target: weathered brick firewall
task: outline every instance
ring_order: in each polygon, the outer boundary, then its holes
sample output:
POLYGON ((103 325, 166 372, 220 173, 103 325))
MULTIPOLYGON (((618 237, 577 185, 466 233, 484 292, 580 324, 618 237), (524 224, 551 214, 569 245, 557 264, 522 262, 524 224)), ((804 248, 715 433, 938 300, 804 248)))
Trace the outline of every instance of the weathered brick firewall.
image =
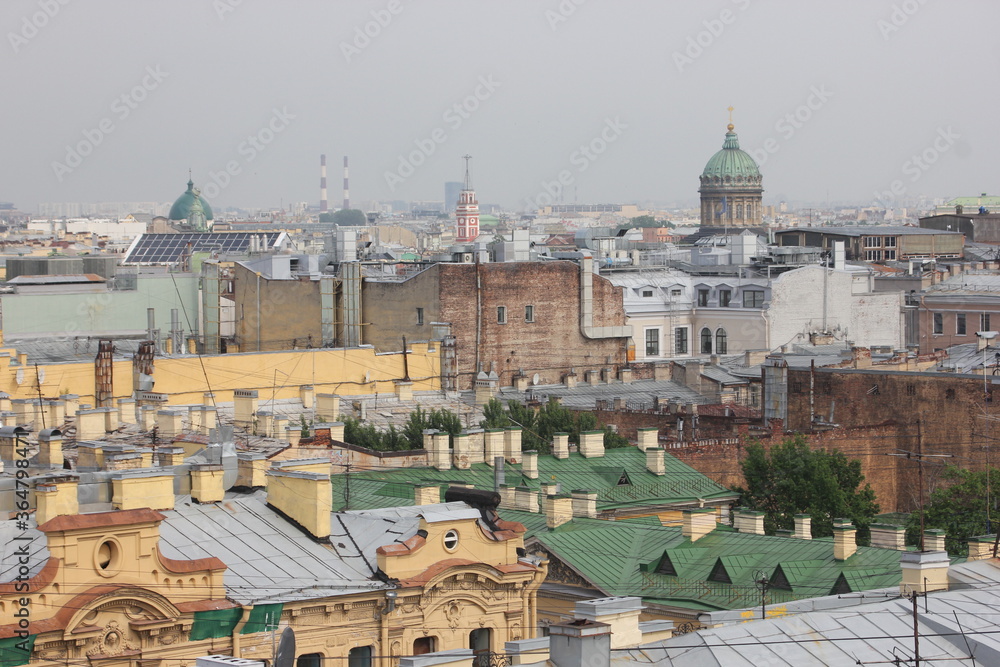
MULTIPOLYGON (((483 370, 493 369, 501 376, 501 385, 509 385, 520 368, 529 376, 538 373, 542 384, 559 382, 568 368, 574 368, 582 379, 584 370, 610 368, 615 372, 625 361, 625 338, 589 340, 582 335, 580 324, 580 269, 574 262, 537 263, 439 264, 440 278, 441 319, 451 323, 456 340, 460 388, 470 387, 476 369, 477 313, 477 282, 482 315, 478 359, 483 370), (498 322, 497 309, 500 305, 506 308, 506 325, 498 322), (534 322, 525 321, 525 308, 533 305, 534 322)), ((625 318, 621 290, 599 276, 594 276, 594 326, 624 326, 625 318)))

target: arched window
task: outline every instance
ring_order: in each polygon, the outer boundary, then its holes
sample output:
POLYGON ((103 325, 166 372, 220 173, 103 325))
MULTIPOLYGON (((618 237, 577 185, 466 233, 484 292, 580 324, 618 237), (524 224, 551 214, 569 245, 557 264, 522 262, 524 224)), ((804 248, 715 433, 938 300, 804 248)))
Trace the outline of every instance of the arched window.
POLYGON ((727 354, 728 347, 727 334, 724 328, 718 328, 716 332, 716 354, 727 354))
POLYGON ((701 343, 701 354, 712 354, 712 332, 707 328, 703 328, 700 335, 701 343))
POLYGON ((736 208, 736 217, 738 218, 742 218, 743 216, 743 206, 742 204, 738 204, 736 208))

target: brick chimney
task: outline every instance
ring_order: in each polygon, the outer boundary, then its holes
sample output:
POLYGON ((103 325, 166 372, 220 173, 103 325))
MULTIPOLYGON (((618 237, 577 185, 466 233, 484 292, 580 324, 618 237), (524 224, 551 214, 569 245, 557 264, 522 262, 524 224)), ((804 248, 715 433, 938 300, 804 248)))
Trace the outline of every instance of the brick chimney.
POLYGON ((572 497, 568 494, 556 494, 547 496, 547 501, 545 505, 546 524, 549 529, 553 529, 568 522, 573 518, 572 503, 572 497))
POLYGON ((569 458, 569 434, 564 432, 558 432, 553 434, 553 438, 552 451, 554 458, 562 460, 569 458))
POLYGON ((807 514, 796 514, 794 517, 794 525, 795 525, 793 537, 799 539, 810 540, 812 539, 811 530, 811 516, 807 514))
POLYGON ((263 453, 255 452, 239 452, 237 455, 237 478, 235 486, 249 489, 266 487, 266 478, 265 474, 268 467, 268 461, 266 457, 263 453))
POLYGON ((448 443, 449 433, 441 433, 434 429, 425 429, 423 432, 423 440, 424 448, 427 452, 428 464, 440 471, 451 470, 451 452, 448 443))
POLYGON ((968 540, 968 560, 982 560, 992 558, 995 539, 995 535, 987 535, 983 536, 970 537, 968 540))
POLYGON ((144 469, 120 471, 111 475, 113 497, 112 504, 115 510, 128 510, 146 508, 157 510, 174 509, 175 503, 173 470, 163 468, 149 468, 144 469))
POLYGON ((549 625, 549 648, 550 660, 554 667, 579 667, 583 665, 590 667, 610 667, 611 627, 607 624, 581 620, 549 625))
POLYGON ((528 450, 523 452, 522 470, 522 474, 529 479, 538 479, 539 475, 538 464, 538 452, 535 450, 528 450))
POLYGON ((739 532, 762 535, 764 534, 764 512, 745 509, 741 508, 737 513, 735 519, 735 527, 739 532))
POLYGON ((414 499, 416 505, 422 505, 437 504, 441 502, 441 497, 440 486, 437 484, 419 484, 414 486, 414 499))
POLYGON ((900 564, 902 572, 902 578, 899 589, 902 594, 906 594, 915 592, 920 593, 931 591, 948 589, 948 579, 947 575, 950 559, 947 552, 941 551, 901 552, 900 564))
POLYGON ((514 426, 504 430, 504 455, 507 462, 512 463, 520 463, 522 455, 522 427, 514 426))
POLYGON ((317 538, 324 539, 329 537, 332 506, 332 489, 329 475, 320 473, 274 470, 267 471, 267 503, 277 509, 317 538))
POLYGON ((223 478, 223 468, 221 464, 192 464, 190 468, 191 484, 191 495, 193 500, 200 503, 215 503, 223 500, 225 493, 223 478))
POLYGON ((472 450, 471 445, 471 434, 466 431, 462 431, 453 438, 453 449, 452 454, 454 467, 458 469, 469 469, 471 465, 472 450))
POLYGON ((599 458, 604 456, 604 432, 599 430, 580 432, 580 437, 579 452, 586 458, 599 458))
POLYGON ((659 446, 659 429, 656 427, 642 427, 637 429, 637 446, 640 451, 645 451, 650 448, 659 446))
POLYGON ((901 526, 875 523, 871 525, 870 529, 871 533, 871 547, 898 550, 905 550, 905 528, 901 526))
MULTIPOLYGON (((639 625, 640 617, 643 607, 641 597, 607 597, 577 602, 574 609, 574 618, 610 626, 611 636, 610 649, 634 647, 642 643, 642 633, 639 625)), ((580 665, 590 665, 591 661, 585 660, 580 665)))
POLYGON ((924 531, 924 537, 923 541, 924 547, 924 551, 945 551, 945 538, 946 536, 945 531, 938 529, 929 529, 924 531))
POLYGON ((247 390, 237 389, 233 391, 234 403, 234 425, 247 429, 252 428, 255 415, 258 408, 258 392, 255 390, 247 390))
POLYGON ((504 433, 502 429, 486 429, 484 432, 484 460, 487 465, 493 466, 496 457, 500 456, 504 456, 504 433))
POLYGON ((707 508, 687 509, 682 511, 683 519, 682 530, 682 534, 693 542, 710 533, 716 528, 716 516, 714 508, 707 508))
POLYGON ((59 515, 75 515, 79 513, 78 489, 79 476, 74 474, 50 476, 38 480, 35 490, 36 506, 36 519, 38 526, 59 515))
POLYGON ((38 436, 38 444, 39 448, 38 459, 39 464, 50 467, 62 468, 64 463, 63 450, 63 434, 59 429, 55 428, 41 430, 38 436))
POLYGON ((573 515, 581 517, 596 518, 597 516, 596 502, 597 498, 597 493, 584 489, 578 489, 571 492, 573 507, 573 515))
POLYGON ((664 450, 659 447, 650 447, 645 449, 646 465, 647 470, 652 473, 659 476, 665 475, 666 471, 665 467, 664 450))
POLYGON ((856 553, 857 549, 856 534, 856 527, 849 520, 843 519, 835 519, 833 528, 834 538, 834 559, 841 561, 846 560, 856 553))

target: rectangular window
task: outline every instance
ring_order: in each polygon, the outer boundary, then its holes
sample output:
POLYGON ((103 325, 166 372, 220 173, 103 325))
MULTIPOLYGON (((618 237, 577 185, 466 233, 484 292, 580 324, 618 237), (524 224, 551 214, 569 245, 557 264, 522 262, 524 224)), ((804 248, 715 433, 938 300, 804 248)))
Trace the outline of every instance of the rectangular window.
POLYGON ((963 336, 967 334, 966 319, 966 313, 958 313, 956 316, 956 334, 963 336))
POLYGON ((873 237, 869 236, 864 238, 864 248, 876 248, 881 247, 882 237, 873 237))
POLYGON ((532 324, 535 320, 534 313, 534 305, 525 305, 525 321, 532 324))
POLYGON ((888 249, 884 251, 884 259, 888 261, 889 260, 896 260, 896 251, 893 249, 888 249))
POLYGON ((685 327, 675 328, 675 339, 674 354, 688 354, 688 328, 685 327))
POLYGON ((882 251, 878 250, 866 250, 866 261, 882 261, 882 251))
POLYGON ((763 306, 764 298, 764 291, 743 291, 743 308, 760 308, 763 306))
POLYGON ((645 329, 645 352, 646 356, 659 356, 659 329, 645 329))
POLYGON ((710 291, 707 289, 699 289, 697 295, 697 305, 700 307, 704 307, 708 306, 709 294, 710 291))
POLYGON ((980 331, 987 331, 991 330, 990 325, 990 314, 986 313, 982 313, 980 317, 980 331))
POLYGON ((417 325, 419 326, 424 325, 424 308, 416 308, 417 316, 417 325))
POLYGON ((885 247, 890 248, 895 248, 897 244, 897 240, 896 237, 890 237, 884 237, 884 243, 885 247))
POLYGON ((718 294, 719 296, 719 307, 729 307, 731 300, 731 290, 719 290, 718 294))
POLYGON ((933 334, 938 335, 943 334, 943 313, 933 313, 933 334))
POLYGON ((348 658, 348 667, 372 667, 372 646, 362 646, 353 648, 349 651, 348 658))
POLYGON ((497 309, 497 322, 500 324, 507 324, 507 314, 505 306, 498 306, 497 309))
POLYGON ((651 290, 643 290, 642 293, 642 297, 647 298, 649 298, 653 296, 653 291, 651 290))
POLYGON ((675 297, 679 297, 683 294, 681 289, 673 289, 671 292, 671 296, 675 297))

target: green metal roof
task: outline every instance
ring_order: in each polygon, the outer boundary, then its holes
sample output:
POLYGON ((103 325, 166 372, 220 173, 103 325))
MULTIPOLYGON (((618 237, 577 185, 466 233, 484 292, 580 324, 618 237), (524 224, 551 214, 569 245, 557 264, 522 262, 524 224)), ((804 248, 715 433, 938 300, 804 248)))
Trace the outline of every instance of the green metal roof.
MULTIPOLYGON (((582 489, 597 493, 597 511, 667 505, 696 501, 735 498, 735 494, 668 454, 664 454, 666 474, 659 476, 646 470, 645 454, 635 447, 608 449, 603 457, 587 458, 572 452, 567 459, 557 459, 550 455, 538 456, 539 477, 535 480, 523 477, 521 464, 505 464, 506 485, 521 486, 537 491, 542 483, 558 482, 563 491, 582 489), (631 484, 618 485, 624 472, 631 484)), ((333 476, 334 509, 370 509, 413 504, 413 484, 441 484, 443 488, 450 482, 467 483, 481 489, 492 489, 494 485, 494 468, 484 463, 478 463, 465 470, 453 469, 441 472, 433 468, 406 468, 361 472, 333 476)))
POLYGON ((187 189, 174 203, 169 212, 169 219, 177 221, 182 220, 189 220, 193 213, 198 217, 202 217, 206 220, 213 220, 213 213, 209 204, 194 187, 193 181, 189 180, 187 184, 187 189))
MULTIPOLYGON (((779 565, 790 586, 790 591, 771 588, 768 593, 768 604, 829 595, 842 573, 853 592, 897 586, 901 578, 899 551, 858 546, 858 551, 844 562, 834 559, 832 542, 740 533, 719 528, 693 543, 677 527, 657 526, 626 519, 612 522, 578 518, 554 530, 543 528, 536 530, 531 538, 607 595, 639 596, 665 605, 707 610, 738 609, 760 605, 760 593, 754 582, 761 573, 773 580, 779 565), (668 558, 677 575, 660 574, 656 571, 664 558, 668 558), (721 568, 732 584, 709 580, 709 575, 721 568)), ((503 518, 521 522, 525 512, 502 511, 503 518)))
POLYGON ((760 178, 759 166, 748 153, 740 149, 737 135, 731 128, 727 133, 722 149, 713 155, 707 163, 703 172, 703 177, 718 177, 723 178, 727 177, 760 178))
POLYGON ((979 206, 984 206, 990 209, 1000 209, 1000 196, 988 196, 957 197, 948 201, 946 205, 953 207, 957 205, 962 205, 964 209, 969 209, 968 213, 975 213, 975 208, 977 211, 979 206))

